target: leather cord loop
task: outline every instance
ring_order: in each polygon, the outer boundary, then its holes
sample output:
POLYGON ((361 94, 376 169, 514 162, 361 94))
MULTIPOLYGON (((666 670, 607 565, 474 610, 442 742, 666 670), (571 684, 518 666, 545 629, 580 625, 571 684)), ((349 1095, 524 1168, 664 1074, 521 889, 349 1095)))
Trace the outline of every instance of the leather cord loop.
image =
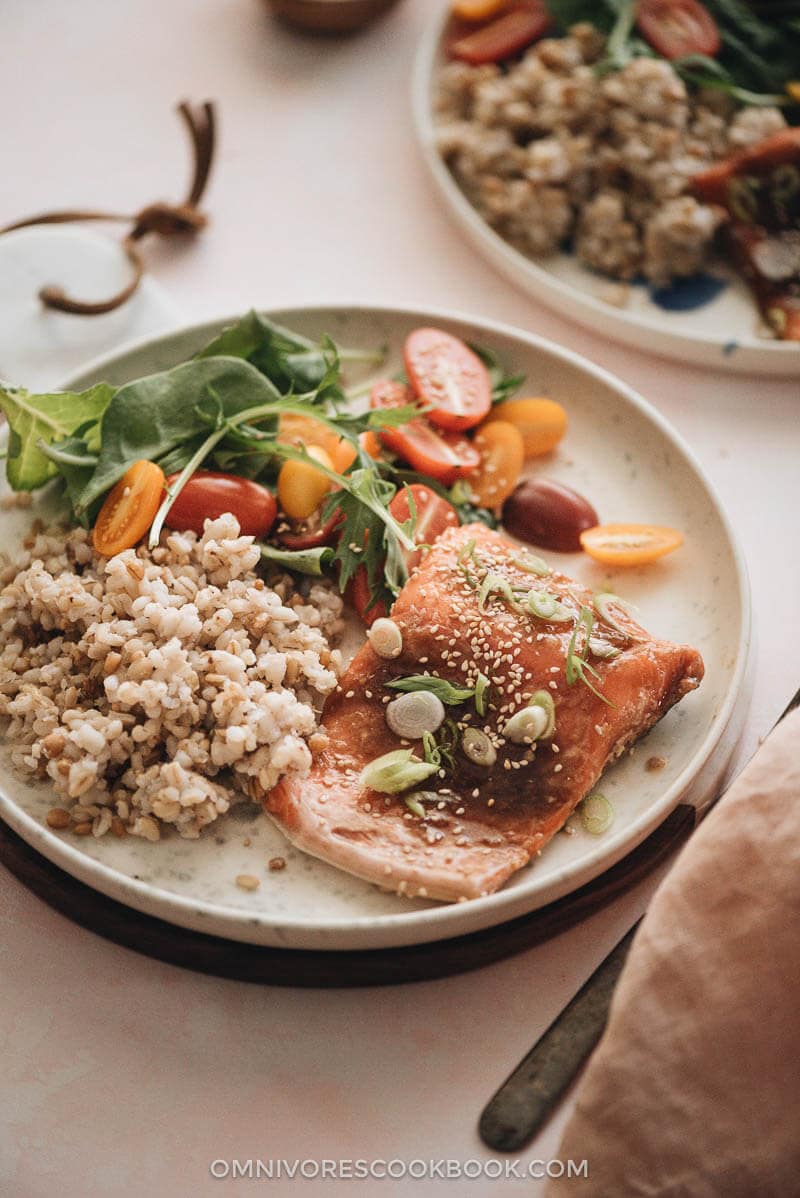
POLYGON ((132 216, 93 210, 69 210, 45 213, 14 222, 0 229, 0 234, 36 225, 98 221, 130 222, 131 228, 121 243, 132 269, 132 278, 125 287, 105 301, 89 302, 74 298, 57 285, 47 285, 40 290, 39 296, 46 307, 75 315, 90 316, 111 312, 126 302, 136 292, 144 272, 144 263, 137 242, 151 234, 166 237, 196 233, 206 226, 207 218, 197 207, 206 189, 214 154, 216 128, 213 102, 205 102, 194 111, 186 101, 177 107, 190 137, 193 155, 192 179, 185 201, 178 203, 156 202, 148 205, 132 216))

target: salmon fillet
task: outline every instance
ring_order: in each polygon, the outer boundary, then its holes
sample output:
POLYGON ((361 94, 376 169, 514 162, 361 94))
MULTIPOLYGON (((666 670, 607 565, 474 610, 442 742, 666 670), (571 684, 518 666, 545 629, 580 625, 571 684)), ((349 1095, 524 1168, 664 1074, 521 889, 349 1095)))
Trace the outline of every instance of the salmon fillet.
POLYGON ((367 642, 356 655, 323 712, 328 742, 305 779, 287 777, 263 799, 265 808, 297 847, 342 869, 402 894, 454 901, 492 893, 543 849, 596 782, 605 767, 701 681, 704 663, 696 650, 653 638, 618 607, 612 613, 617 629, 596 615, 588 660, 600 677, 588 676, 606 703, 579 680, 568 683, 565 661, 582 608, 593 609, 589 590, 557 571, 537 578, 518 564, 525 550, 477 523, 451 530, 438 539, 397 598, 390 615, 403 634, 402 655, 389 661, 378 656, 367 642), (422 742, 401 742, 385 723, 386 703, 398 693, 385 687, 392 679, 429 673, 461 687, 473 687, 480 672, 490 680, 492 707, 480 717, 474 699, 446 709, 459 728, 482 728, 496 746, 496 762, 490 767, 474 764, 456 746, 451 769, 445 765, 414 792, 423 791, 424 818, 406 805, 405 794, 389 795, 367 789, 359 779, 363 767, 381 755, 408 745, 422 758, 422 742), (549 690, 556 706, 553 739, 532 746, 507 742, 500 734, 507 721, 538 690, 549 690), (571 611, 570 621, 555 624, 515 609, 501 593, 488 594, 480 608, 480 582, 489 573, 503 578, 522 596, 531 588, 546 590, 571 611))

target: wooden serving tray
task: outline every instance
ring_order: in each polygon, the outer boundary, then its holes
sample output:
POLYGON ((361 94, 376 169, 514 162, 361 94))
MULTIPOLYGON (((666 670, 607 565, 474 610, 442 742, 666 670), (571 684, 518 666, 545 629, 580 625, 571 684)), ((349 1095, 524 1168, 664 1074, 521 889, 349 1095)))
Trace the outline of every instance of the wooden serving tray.
POLYGON ((607 872, 569 895, 527 915, 475 933, 419 945, 391 949, 334 951, 286 949, 251 945, 188 930, 144 914, 104 896, 57 868, 0 821, 0 862, 39 898, 79 925, 122 946, 169 963, 216 976, 263 984, 308 987, 352 987, 428 980, 471 970, 507 957, 542 942, 582 921, 628 890, 668 857, 689 835, 697 820, 694 807, 680 804, 650 837, 607 872))

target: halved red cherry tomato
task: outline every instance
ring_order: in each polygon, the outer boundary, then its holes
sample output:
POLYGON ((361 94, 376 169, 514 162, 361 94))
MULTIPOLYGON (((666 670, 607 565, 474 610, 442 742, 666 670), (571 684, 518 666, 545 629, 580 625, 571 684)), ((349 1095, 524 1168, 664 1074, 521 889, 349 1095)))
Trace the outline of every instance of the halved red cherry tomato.
MULTIPOLYGON (((415 469, 447 485, 473 472, 480 465, 480 454, 468 439, 456 433, 440 433, 429 424, 425 418, 421 417, 399 427, 381 429, 379 433, 381 440, 415 469)), ((370 403, 373 409, 401 406, 414 402, 408 388, 400 383, 386 381, 377 383, 372 389, 370 403)))
POLYGON ((383 600, 379 600, 370 607, 370 591, 366 566, 360 565, 357 570, 348 589, 348 596, 363 622, 369 627, 379 618, 386 616, 388 611, 387 607, 383 600))
POLYGON ((332 542, 337 528, 344 518, 341 510, 337 509, 326 520, 322 520, 322 508, 319 508, 308 520, 287 522, 287 526, 279 526, 276 537, 285 548, 292 550, 303 550, 323 546, 332 542))
POLYGON ((99 554, 110 557, 134 546, 144 536, 151 524, 164 497, 165 477, 160 467, 152 462, 143 459, 134 463, 108 494, 101 508, 94 526, 92 536, 94 547, 99 554))
MULTIPOLYGON (((446 500, 431 489, 421 484, 412 484, 397 493, 389 504, 389 511, 399 523, 403 523, 408 520, 411 513, 410 491, 416 513, 415 540, 420 546, 432 544, 447 528, 458 526, 459 522, 455 508, 446 500)), ((366 567, 362 565, 357 569, 349 588, 349 597, 364 622, 369 626, 378 618, 387 615, 387 605, 380 600, 370 607, 370 592, 366 567)), ((403 557, 409 573, 417 566, 425 551, 421 548, 414 551, 403 551, 403 557)))
POLYGON ((460 38, 451 44, 449 50, 450 56, 475 65, 498 62, 515 55, 545 34, 552 27, 552 19, 542 0, 526 0, 487 25, 460 38))
POLYGON ((426 416, 429 421, 443 429, 459 431, 474 427, 482 421, 491 408, 492 392, 491 380, 486 366, 464 342, 438 328, 421 328, 412 332, 405 341, 404 358, 407 374, 412 388, 422 403, 429 406, 426 416))
MULTIPOLYGON (((208 471, 198 471, 187 482, 170 508, 165 521, 167 527, 182 531, 189 530, 202 535, 205 519, 214 519, 225 513, 232 513, 238 521, 242 535, 265 536, 273 525, 277 512, 277 503, 272 493, 259 483, 234 475, 208 471)), ((179 475, 173 474, 167 481, 171 485, 179 475)))
POLYGON ((580 542, 586 553, 603 564, 614 566, 633 566, 647 564, 677 549, 683 542, 683 535, 677 530, 667 527, 639 524, 611 524, 593 527, 581 533, 580 542))
POLYGON ((671 60, 691 54, 700 54, 713 57, 719 52, 721 44, 719 30, 712 16, 699 0, 640 0, 637 8, 636 25, 645 38, 658 53, 671 60))
MULTIPOLYGON (((411 506, 409 491, 415 508, 416 520, 414 539, 419 545, 431 545, 447 528, 459 526, 458 514, 452 504, 428 487, 416 483, 401 489, 390 502, 389 511, 399 523, 403 523, 408 520, 411 514, 411 506)), ((413 570, 422 558, 423 549, 414 552, 404 551, 403 555, 408 571, 413 570)))

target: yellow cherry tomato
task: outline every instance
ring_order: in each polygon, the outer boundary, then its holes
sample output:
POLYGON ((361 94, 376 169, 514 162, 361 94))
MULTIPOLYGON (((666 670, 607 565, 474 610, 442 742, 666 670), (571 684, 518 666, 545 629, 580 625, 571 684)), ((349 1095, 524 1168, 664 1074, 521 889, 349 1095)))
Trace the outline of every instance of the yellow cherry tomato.
POLYGON ((614 566, 634 566, 647 564, 677 549, 683 542, 683 535, 673 528, 643 524, 610 524, 593 527, 580 534, 581 545, 587 554, 603 564, 614 566))
POLYGON ((99 554, 110 557, 136 545, 149 529, 165 495, 165 475, 159 466, 147 460, 139 460, 133 464, 108 494, 101 508, 93 529, 92 538, 94 547, 99 554))
POLYGON ((454 0, 452 7, 452 13, 456 18, 467 21, 475 22, 487 20, 499 13, 508 6, 510 0, 454 0))
MULTIPOLYGON (((308 519, 319 507, 331 487, 331 480, 322 472, 306 461, 288 460, 282 466, 278 476, 277 491, 281 508, 288 517, 299 520, 308 519)), ((333 469, 330 456, 324 449, 311 445, 306 450, 309 456, 329 469, 333 469)))
POLYGON ((525 454, 523 438, 518 428, 509 422, 498 420, 481 426, 473 439, 473 445, 481 454, 481 463, 476 472, 467 478, 473 499, 481 507, 494 508, 502 504, 515 488, 523 466, 525 454))
POLYGON ((563 407, 554 400, 541 397, 532 397, 507 400, 495 406, 488 417, 489 421, 506 421, 516 426, 522 435, 526 458, 543 455, 551 452, 564 436, 567 426, 567 415, 563 407))

